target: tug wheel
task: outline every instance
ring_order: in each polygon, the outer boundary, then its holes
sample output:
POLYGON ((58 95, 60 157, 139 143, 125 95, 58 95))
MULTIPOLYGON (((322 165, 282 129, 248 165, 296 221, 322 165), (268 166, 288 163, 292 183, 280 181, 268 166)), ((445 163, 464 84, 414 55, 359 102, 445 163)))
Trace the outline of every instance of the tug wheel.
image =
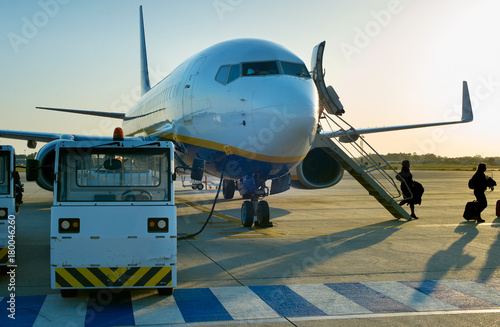
POLYGON ((61 296, 65 298, 72 297, 76 297, 78 292, 78 290, 76 289, 62 289, 61 291, 60 289, 61 295, 61 296))

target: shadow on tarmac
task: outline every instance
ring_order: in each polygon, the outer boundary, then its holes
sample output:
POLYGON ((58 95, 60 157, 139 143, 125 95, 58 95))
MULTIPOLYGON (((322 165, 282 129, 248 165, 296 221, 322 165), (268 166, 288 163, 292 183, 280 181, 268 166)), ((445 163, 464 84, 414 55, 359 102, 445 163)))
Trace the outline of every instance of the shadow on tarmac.
MULTIPOLYGON (((371 247, 383 241, 401 229, 402 225, 409 222, 392 220, 343 231, 324 236, 310 238, 293 243, 285 243, 278 241, 271 245, 269 240, 273 241, 280 238, 265 239, 262 243, 253 241, 250 248, 244 239, 240 239, 231 245, 232 252, 240 254, 217 261, 217 265, 225 271, 231 273, 235 279, 264 279, 268 278, 275 279, 283 279, 282 284, 286 284, 286 278, 294 277, 308 270, 313 270, 319 265, 336 257, 342 256, 355 251, 371 247), (241 271, 241 267, 245 267, 245 271, 241 271), (278 271, 280 276, 276 276, 278 271)), ((210 270, 211 262, 204 265, 179 270, 179 275, 186 276, 196 275, 196 271, 210 270)))
MULTIPOLYGON (((479 279, 486 280, 491 278, 493 273, 500 265, 500 253, 499 253, 493 249, 500 249, 500 229, 496 239, 492 244, 488 253, 488 257, 484 266, 481 270, 479 275, 479 279)), ((496 228, 500 228, 500 218, 496 218, 492 223, 492 227, 496 228)))

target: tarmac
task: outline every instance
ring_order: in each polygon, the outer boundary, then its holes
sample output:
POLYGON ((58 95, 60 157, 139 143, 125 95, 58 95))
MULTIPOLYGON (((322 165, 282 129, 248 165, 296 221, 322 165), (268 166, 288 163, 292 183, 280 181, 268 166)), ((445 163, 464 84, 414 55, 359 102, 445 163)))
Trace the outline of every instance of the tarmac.
MULTIPOLYGON (((341 182, 334 187, 316 190, 292 190, 268 198, 273 228, 242 227, 239 217, 242 199, 225 200, 220 196, 212 221, 197 237, 178 241, 178 285, 172 297, 162 297, 151 291, 96 292, 80 291, 76 298, 62 298, 56 290, 50 289, 49 221, 52 193, 42 190, 33 183, 25 183, 25 201, 16 220, 17 264, 15 280, 16 322, 8 318, 7 303, 10 297, 8 276, 0 276, 0 326, 66 326, 231 325, 249 324, 263 326, 383 326, 421 325, 490 326, 500 324, 500 218, 496 218, 495 207, 500 195, 497 190, 487 195, 489 205, 483 214, 486 223, 467 222, 462 217, 466 202, 475 198, 466 185, 473 171, 416 171, 412 174, 425 188, 422 205, 416 207, 417 221, 396 220, 352 178, 346 174, 341 182)), ((182 187, 177 181, 176 189, 179 235, 194 233, 200 229, 207 217, 216 193, 215 188, 197 191, 182 187)))

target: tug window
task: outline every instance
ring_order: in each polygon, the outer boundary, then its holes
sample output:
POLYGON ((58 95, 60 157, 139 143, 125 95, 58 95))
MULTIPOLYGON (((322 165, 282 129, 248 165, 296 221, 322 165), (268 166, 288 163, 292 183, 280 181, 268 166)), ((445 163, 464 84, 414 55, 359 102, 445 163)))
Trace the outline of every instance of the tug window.
POLYGON ((2 156, 0 156, 0 184, 3 184, 5 181, 6 171, 5 158, 2 156))
POLYGON ((286 62, 281 62, 282 67, 284 74, 289 75, 291 75, 301 77, 310 78, 310 75, 305 65, 303 64, 290 63, 286 62))
POLYGON ((9 158, 7 152, 5 152, 5 155, 1 154, 0 155, 0 194, 9 194, 9 167, 8 163, 9 158))
POLYGON ((243 76, 257 76, 268 75, 279 74, 279 71, 277 62, 273 61, 269 62, 261 62, 247 63, 243 63, 243 76))

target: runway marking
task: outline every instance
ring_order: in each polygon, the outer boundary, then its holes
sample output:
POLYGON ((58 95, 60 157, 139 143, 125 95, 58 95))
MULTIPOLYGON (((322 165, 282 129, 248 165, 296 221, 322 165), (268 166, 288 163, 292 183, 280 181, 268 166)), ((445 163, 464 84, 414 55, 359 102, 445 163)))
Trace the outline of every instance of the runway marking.
MULTIPOLYGON (((175 199, 180 202, 194 208, 206 213, 210 213, 211 209, 206 208, 201 205, 195 203, 182 198, 176 195, 175 199)), ((213 215, 220 218, 227 220, 236 224, 242 225, 241 224, 241 220, 221 213, 214 210, 213 215)))
POLYGON ((179 289, 174 291, 174 298, 186 322, 221 321, 228 320, 232 320, 232 318, 225 308, 217 299, 210 289, 206 288, 200 289, 179 289))
POLYGON ((182 315, 173 296, 158 298, 154 291, 148 294, 143 293, 137 294, 132 293, 132 306, 134 314, 135 325, 139 326, 146 325, 153 325, 160 321, 167 321, 171 323, 185 323, 182 315))
POLYGON ((490 308, 497 307, 493 304, 485 301, 478 298, 471 297, 464 294, 458 291, 452 289, 445 285, 439 283, 435 281, 422 281, 420 282, 399 282, 402 284, 407 285, 414 288, 418 291, 450 304, 461 309, 469 309, 490 308))
POLYGON ((345 297, 327 286, 323 284, 307 284, 303 285, 289 285, 288 287, 324 312, 328 315, 345 314, 366 314, 371 313, 371 311, 345 297))
POLYGON ((251 286, 250 289, 255 293, 274 310, 280 315, 285 317, 314 316, 327 315, 323 311, 313 305, 308 301, 300 296, 285 285, 273 285, 269 286, 251 286))
POLYGON ((120 296, 114 295, 112 291, 108 290, 100 292, 90 292, 87 307, 85 319, 85 327, 116 326, 122 326, 135 325, 130 293, 123 292, 120 296))
POLYGON ((265 318, 280 318, 280 316, 255 293, 249 287, 241 287, 221 287, 211 288, 213 293, 235 320, 249 320, 265 318))
POLYGON ((374 313, 395 312, 411 312, 416 310, 383 294, 360 283, 351 283, 349 284, 325 284, 330 288, 374 313))
POLYGON ((47 295, 32 327, 53 326, 64 326, 70 321, 84 321, 87 310, 87 298, 83 298, 79 297, 75 298, 62 298, 59 294, 47 295))
POLYGON ((500 309, 490 310, 469 310, 447 311, 420 312, 391 313, 368 314, 352 315, 329 316, 317 317, 309 317, 289 318, 288 320, 293 322, 306 321, 327 320, 350 319, 355 319, 382 318, 399 317, 420 316, 443 315, 473 314, 500 313, 500 309))
MULTIPOLYGON (((377 282, 255 286, 220 287, 193 289, 175 289, 173 296, 167 297, 158 296, 154 291, 103 290, 74 298, 63 298, 58 294, 16 297, 16 324, 20 326, 45 326, 64 325, 87 326, 137 326, 188 323, 193 326, 197 325, 258 323, 284 321, 307 321, 322 320, 459 314, 500 313, 500 279, 488 280, 457 280, 402 282, 377 282)), ((7 314, 1 314, 0 319, 0 326, 13 325, 7 314)), ((0 311, 6 313, 8 296, 0 300, 0 311)))
POLYGON ((500 292, 496 290, 481 284, 471 281, 458 281, 452 280, 450 281, 442 281, 443 284, 455 290, 468 295, 490 302, 496 305, 500 306, 500 292))
POLYGON ((397 282, 367 282, 362 284, 367 286, 401 303, 404 303, 410 307, 417 311, 455 310, 459 308, 434 298, 411 287, 397 282))

